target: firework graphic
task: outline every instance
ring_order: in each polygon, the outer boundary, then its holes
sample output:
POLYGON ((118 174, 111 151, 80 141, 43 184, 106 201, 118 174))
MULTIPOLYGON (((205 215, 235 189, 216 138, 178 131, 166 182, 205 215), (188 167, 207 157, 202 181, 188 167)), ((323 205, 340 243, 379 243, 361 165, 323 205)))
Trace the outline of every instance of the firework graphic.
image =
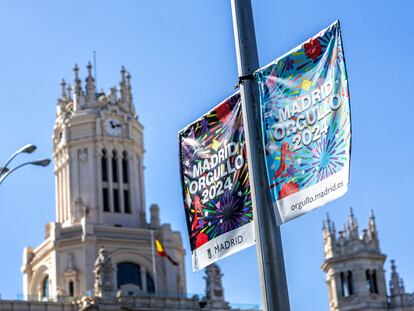
MULTIPOLYGON (((300 201, 299 193, 309 188, 321 190, 314 185, 324 185, 345 170, 349 170, 351 135, 349 99, 348 85, 339 22, 335 23, 317 35, 277 60, 257 71, 255 76, 259 84, 262 115, 262 131, 265 145, 267 173, 273 201, 277 205, 281 214, 287 215, 289 211, 280 209, 292 209, 292 204, 284 207, 282 203, 295 197, 300 201)), ((289 220, 302 214, 294 210, 293 215, 284 217, 289 220)), ((315 203, 313 208, 321 206, 315 203)), ((346 176, 346 185, 349 177, 346 176)))
POLYGON ((179 133, 180 145, 181 178, 185 211, 191 247, 193 251, 222 235, 252 222, 253 218, 246 153, 244 141, 240 95, 237 93, 224 101, 202 117, 188 126, 179 133), (219 164, 213 165, 216 158, 219 164), (203 184, 199 187, 201 179, 203 184), (208 183, 208 187, 203 185, 208 183))

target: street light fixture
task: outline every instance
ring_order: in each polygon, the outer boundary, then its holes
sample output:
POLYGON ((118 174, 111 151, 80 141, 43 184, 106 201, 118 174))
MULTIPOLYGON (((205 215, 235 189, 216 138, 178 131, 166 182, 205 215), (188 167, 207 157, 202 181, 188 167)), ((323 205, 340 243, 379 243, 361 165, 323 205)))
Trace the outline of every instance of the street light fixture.
POLYGON ((33 165, 45 167, 49 165, 51 161, 50 159, 41 159, 43 160, 39 160, 30 162, 26 162, 17 166, 14 168, 10 170, 7 169, 7 172, 3 175, 0 178, 0 185, 1 185, 4 179, 12 173, 18 169, 24 166, 29 165, 33 165))
POLYGON ((7 167, 12 160, 18 155, 22 153, 31 153, 35 151, 36 150, 36 146, 32 144, 27 144, 15 152, 7 161, 3 167, 0 167, 0 186, 1 184, 5 178, 18 169, 24 166, 29 165, 33 165, 38 166, 45 167, 49 165, 51 161, 50 159, 45 159, 27 162, 21 164, 12 169, 10 169, 7 167))
POLYGON ((18 155, 22 153, 31 153, 35 151, 37 147, 35 145, 31 144, 27 144, 19 149, 10 157, 2 168, 1 167, 0 176, 1 176, 9 170, 7 167, 10 162, 18 155))

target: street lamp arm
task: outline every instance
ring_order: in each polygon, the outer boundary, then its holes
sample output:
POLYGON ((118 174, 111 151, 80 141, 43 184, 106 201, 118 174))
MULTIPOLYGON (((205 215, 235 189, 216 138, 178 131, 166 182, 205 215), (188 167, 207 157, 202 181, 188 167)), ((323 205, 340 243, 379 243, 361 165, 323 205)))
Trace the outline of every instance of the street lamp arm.
POLYGON ((8 168, 7 167, 14 158, 21 153, 31 153, 35 151, 36 150, 36 146, 32 144, 28 144, 22 147, 13 154, 6 162, 0 170, 0 176, 4 175, 3 174, 8 172, 8 168))
MULTIPOLYGON (((29 165, 43 166, 42 167, 48 166, 51 161, 50 159, 44 159, 42 160, 27 162, 23 163, 10 170, 6 171, 6 172, 4 175, 0 175, 0 185, 1 185, 5 178, 18 169, 24 166, 29 165)), ((3 172, 4 170, 4 166, 2 171, 3 172)))

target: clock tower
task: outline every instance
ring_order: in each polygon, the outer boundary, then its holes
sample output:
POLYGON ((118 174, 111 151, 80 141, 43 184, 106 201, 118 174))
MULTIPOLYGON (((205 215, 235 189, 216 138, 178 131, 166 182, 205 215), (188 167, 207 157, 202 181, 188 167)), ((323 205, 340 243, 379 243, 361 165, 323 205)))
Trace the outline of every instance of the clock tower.
POLYGON ((57 104, 57 111, 53 134, 53 149, 56 196, 56 221, 46 225, 44 242, 36 248, 26 247, 24 251, 22 268, 25 297, 48 300, 62 297, 72 299, 91 293, 94 286, 94 265, 101 248, 105 248, 111 259, 113 266, 113 277, 116 289, 128 294, 161 292, 181 295, 185 293, 184 254, 180 233, 172 230, 170 224, 160 224, 158 205, 150 206, 150 221, 146 221, 143 168, 143 128, 134 109, 131 90, 131 75, 122 67, 119 88, 113 87, 109 93, 97 92, 92 72, 92 65, 88 63, 84 88, 79 77, 79 68, 75 65, 74 72, 75 76, 73 88, 63 80, 61 94, 57 104), (178 267, 160 257, 155 257, 153 245, 154 238, 161 240, 166 251, 178 263, 178 267))
POLYGON ((105 224, 126 227, 145 227, 144 189, 143 182, 143 137, 142 126, 139 122, 133 107, 129 73, 122 69, 119 96, 116 88, 112 88, 109 94, 97 93, 95 89, 95 83, 91 73, 92 65, 88 64, 88 75, 85 82, 87 86, 83 92, 77 66, 75 66, 75 82, 72 99, 72 89, 62 81, 62 94, 57 107, 57 115, 53 137, 56 184, 56 207, 57 221, 64 227, 75 224, 80 221, 82 215, 87 214, 86 221, 97 224, 105 224))

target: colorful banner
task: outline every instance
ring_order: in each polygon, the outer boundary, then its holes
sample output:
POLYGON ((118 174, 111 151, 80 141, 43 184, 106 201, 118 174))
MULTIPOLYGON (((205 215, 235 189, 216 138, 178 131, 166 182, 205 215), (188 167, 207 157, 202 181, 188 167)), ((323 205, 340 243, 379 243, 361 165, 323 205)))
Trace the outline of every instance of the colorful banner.
POLYGON ((262 120, 262 130, 266 156, 267 176, 274 206, 278 210, 280 217, 279 222, 283 223, 325 204, 345 194, 348 188, 349 178, 351 135, 351 128, 348 84, 339 22, 337 21, 317 35, 272 63, 258 70, 254 75, 259 83, 262 120))
POLYGON ((245 146, 240 95, 237 93, 228 98, 202 117, 185 128, 179 133, 180 155, 180 169, 184 203, 192 255, 193 271, 197 271, 206 266, 220 259, 255 244, 253 218, 248 169, 245 146))

